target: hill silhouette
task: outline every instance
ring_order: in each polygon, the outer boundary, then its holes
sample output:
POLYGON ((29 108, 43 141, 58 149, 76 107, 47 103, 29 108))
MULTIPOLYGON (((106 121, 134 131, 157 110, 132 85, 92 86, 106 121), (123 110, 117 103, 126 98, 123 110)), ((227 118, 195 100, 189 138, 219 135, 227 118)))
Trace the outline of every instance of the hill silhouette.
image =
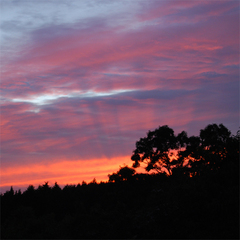
POLYGON ((132 159, 135 169, 146 160, 151 166, 145 174, 136 173, 134 169, 127 166, 121 167, 118 172, 109 174, 109 181, 97 183, 95 179, 88 184, 66 185, 62 190, 57 183, 51 187, 47 182, 35 188, 31 184, 25 192, 18 191, 14 192, 13 188, 1 195, 1 238, 6 239, 88 239, 99 238, 150 239, 174 238, 195 239, 239 239, 239 134, 232 137, 228 131, 222 131, 224 126, 211 124, 207 126, 204 130, 199 132, 201 136, 188 138, 186 134, 176 135, 166 126, 160 127, 153 132, 149 132, 147 138, 140 140, 143 145, 136 144, 132 159), (167 159, 165 154, 179 146, 178 155, 173 159, 167 159), (163 133, 170 133, 172 142, 168 141, 168 135, 160 139, 163 133), (183 157, 191 160, 187 165, 182 164, 183 157), (164 141, 169 143, 167 147, 163 146, 164 141), (157 141, 158 146, 154 145, 157 141))

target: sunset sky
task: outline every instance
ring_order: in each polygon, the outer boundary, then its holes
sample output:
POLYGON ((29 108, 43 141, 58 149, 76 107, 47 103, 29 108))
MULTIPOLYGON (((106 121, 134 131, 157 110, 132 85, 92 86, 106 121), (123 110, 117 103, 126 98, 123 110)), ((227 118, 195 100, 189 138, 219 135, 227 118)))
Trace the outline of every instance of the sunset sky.
POLYGON ((198 135, 200 130, 210 123, 224 124, 234 135, 238 131, 239 122, 239 1, 209 1, 113 0, 104 1, 76 0, 68 1, 0 0, 1 97, 1 172, 0 191, 5 192, 12 185, 16 191, 32 184, 36 187, 46 181, 52 184, 56 181, 61 185, 81 183, 84 179, 87 183, 95 177, 98 182, 108 180, 107 175, 117 170, 125 163, 131 166, 130 158, 136 142, 141 137, 145 137, 147 131, 166 124, 173 129, 176 134, 184 130, 190 135, 198 135))

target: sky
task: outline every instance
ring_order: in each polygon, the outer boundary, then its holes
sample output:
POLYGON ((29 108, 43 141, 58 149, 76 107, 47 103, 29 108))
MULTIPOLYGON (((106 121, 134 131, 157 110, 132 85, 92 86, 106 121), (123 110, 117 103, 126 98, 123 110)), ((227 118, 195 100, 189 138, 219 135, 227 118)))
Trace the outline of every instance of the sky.
POLYGON ((92 1, 88 0, 55 1, 51 0, 0 0, 0 16, 1 112, 1 170, 0 189, 3 193, 11 187, 22 190, 32 183, 35 187, 47 181, 51 184, 57 182, 61 185, 89 182, 95 178, 98 182, 108 180, 107 175, 117 171, 124 163, 131 166, 131 157, 136 142, 150 130, 154 130, 160 126, 167 125, 177 133, 186 130, 189 136, 199 135, 199 131, 212 123, 223 124, 235 135, 239 126, 239 1, 213 1, 113 0, 92 1))

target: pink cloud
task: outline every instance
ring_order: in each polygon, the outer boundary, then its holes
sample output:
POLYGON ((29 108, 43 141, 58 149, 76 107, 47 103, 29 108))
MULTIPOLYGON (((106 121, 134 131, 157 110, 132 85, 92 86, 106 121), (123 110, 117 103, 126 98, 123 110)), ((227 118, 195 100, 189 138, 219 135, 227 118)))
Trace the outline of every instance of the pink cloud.
MULTIPOLYGON (((45 164, 51 161, 53 169, 59 160, 69 162, 73 169, 73 162, 77 160, 86 165, 86 178, 90 178, 90 172, 102 177, 112 169, 106 167, 95 172, 87 170, 92 159, 119 159, 131 155, 135 142, 149 130, 167 124, 177 132, 184 130, 190 131, 190 135, 194 134, 211 122, 227 123, 233 130, 237 129, 238 112, 239 48, 239 13, 235 13, 239 3, 234 2, 183 1, 153 1, 148 3, 141 2, 143 10, 134 15, 128 23, 122 24, 110 24, 111 19, 105 19, 98 24, 99 18, 88 19, 84 24, 76 23, 68 26, 66 35, 64 25, 43 27, 31 32, 29 38, 29 47, 18 50, 21 54, 8 58, 1 75, 2 102, 1 113, 1 135, 2 165, 6 172, 12 166, 4 186, 18 182, 11 177, 16 169, 19 173, 19 182, 26 184, 31 180, 36 183, 46 178, 40 176, 46 169, 45 164), (39 163, 38 177, 34 178, 29 171, 24 179, 23 174, 30 162, 34 165, 29 169, 37 169, 39 163)), ((52 170, 47 177, 70 180, 71 175, 55 175, 52 170)))

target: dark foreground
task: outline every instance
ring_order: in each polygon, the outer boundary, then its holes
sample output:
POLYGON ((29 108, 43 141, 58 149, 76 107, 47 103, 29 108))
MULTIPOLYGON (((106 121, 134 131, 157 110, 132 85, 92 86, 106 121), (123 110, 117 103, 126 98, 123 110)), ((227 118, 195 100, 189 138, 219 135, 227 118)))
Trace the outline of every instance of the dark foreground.
POLYGON ((239 239, 239 192, 238 169, 232 171, 207 174, 197 177, 173 176, 169 178, 163 175, 147 176, 138 176, 143 178, 136 181, 136 176, 131 180, 117 183, 85 184, 74 186, 66 186, 61 190, 56 183, 52 188, 46 183, 37 189, 30 187, 23 193, 10 191, 1 196, 1 239, 11 238, 30 239, 45 238, 51 239, 94 238, 158 238, 180 238, 234 239, 239 239))

